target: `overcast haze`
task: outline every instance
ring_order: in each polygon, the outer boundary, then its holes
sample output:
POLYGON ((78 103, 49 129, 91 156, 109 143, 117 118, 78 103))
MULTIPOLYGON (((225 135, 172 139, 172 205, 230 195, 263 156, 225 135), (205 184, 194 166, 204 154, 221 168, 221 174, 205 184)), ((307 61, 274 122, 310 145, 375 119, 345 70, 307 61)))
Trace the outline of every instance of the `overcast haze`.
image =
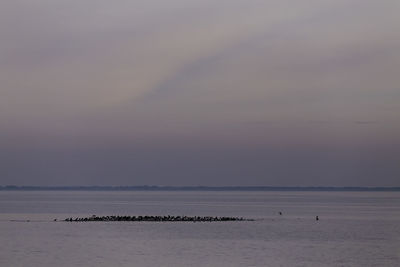
POLYGON ((400 186, 400 1, 396 0, 181 0, 119 0, 115 1, 91 0, 2 0, 0 6, 0 184, 33 185, 220 185, 323 186, 400 186))

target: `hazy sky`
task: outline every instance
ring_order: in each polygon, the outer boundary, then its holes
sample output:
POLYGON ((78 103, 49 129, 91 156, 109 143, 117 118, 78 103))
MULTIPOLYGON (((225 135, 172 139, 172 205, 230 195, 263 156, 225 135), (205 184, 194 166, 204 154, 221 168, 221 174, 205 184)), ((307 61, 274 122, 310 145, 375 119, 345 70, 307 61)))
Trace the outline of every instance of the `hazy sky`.
POLYGON ((400 186, 400 0, 113 0, 1 0, 0 5, 0 184, 33 185, 181 185, 364 186, 400 186))

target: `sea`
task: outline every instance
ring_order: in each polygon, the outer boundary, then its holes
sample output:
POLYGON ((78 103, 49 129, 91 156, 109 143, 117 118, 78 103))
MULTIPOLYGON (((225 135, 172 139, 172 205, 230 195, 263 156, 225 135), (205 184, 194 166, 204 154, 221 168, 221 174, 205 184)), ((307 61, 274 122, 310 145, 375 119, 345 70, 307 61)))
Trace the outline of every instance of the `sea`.
POLYGON ((395 266, 400 266, 400 192, 328 192, 224 191, 220 192, 200 191, 0 191, 0 267, 37 266, 182 266, 395 266), (64 222, 65 217, 87 217, 93 215, 138 215, 213 216, 231 216, 255 219, 251 221, 202 222, 64 222))

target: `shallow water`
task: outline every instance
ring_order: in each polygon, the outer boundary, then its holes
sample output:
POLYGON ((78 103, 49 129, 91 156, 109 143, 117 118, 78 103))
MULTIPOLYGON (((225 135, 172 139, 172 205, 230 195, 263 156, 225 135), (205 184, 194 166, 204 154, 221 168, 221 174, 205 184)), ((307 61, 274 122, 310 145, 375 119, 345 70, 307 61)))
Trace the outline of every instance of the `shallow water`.
POLYGON ((83 192, 59 191, 25 192, 0 191, 0 266, 400 266, 400 192, 83 192), (68 217, 88 216, 93 215, 170 215, 229 216, 253 218, 258 220, 242 222, 85 222, 80 223, 59 221, 68 217), (321 220, 314 220, 317 214, 321 220))

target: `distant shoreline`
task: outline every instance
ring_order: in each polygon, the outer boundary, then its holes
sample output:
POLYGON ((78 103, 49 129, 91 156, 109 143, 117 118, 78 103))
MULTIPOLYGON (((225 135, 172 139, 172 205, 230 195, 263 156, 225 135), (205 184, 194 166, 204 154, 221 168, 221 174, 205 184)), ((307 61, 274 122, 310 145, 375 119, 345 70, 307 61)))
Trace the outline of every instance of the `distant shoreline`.
POLYGON ((148 185, 140 186, 21 186, 8 185, 4 186, 0 186, 0 191, 340 191, 361 192, 368 191, 387 192, 400 191, 400 187, 286 187, 264 186, 222 186, 218 187, 208 186, 146 186, 148 185))

